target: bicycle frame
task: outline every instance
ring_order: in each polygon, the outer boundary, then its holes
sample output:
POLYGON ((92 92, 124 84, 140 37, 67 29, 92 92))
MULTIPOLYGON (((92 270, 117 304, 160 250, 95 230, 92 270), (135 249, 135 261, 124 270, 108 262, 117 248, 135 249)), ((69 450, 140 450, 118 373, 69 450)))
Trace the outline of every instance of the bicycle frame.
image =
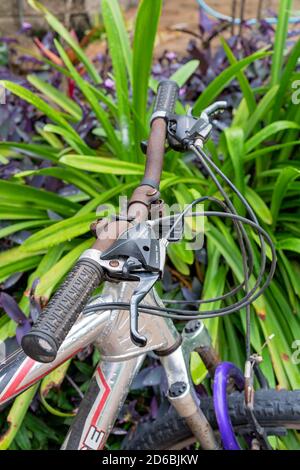
MULTIPOLYGON (((70 332, 59 351, 56 360, 50 363, 39 363, 26 356, 22 350, 15 351, 0 367, 0 406, 6 403, 42 378, 88 345, 93 343, 101 353, 101 360, 96 369, 88 390, 82 402, 64 443, 61 449, 94 450, 102 449, 127 396, 132 382, 140 368, 148 352, 155 351, 165 370, 169 389, 168 398, 179 414, 186 419, 196 438, 202 443, 202 447, 215 450, 217 446, 213 433, 200 408, 189 374, 189 359, 191 351, 210 346, 210 339, 204 326, 200 321, 194 331, 180 335, 170 319, 140 313, 140 331, 148 337, 147 345, 142 348, 135 345, 130 340, 128 311, 107 310, 86 314, 82 314, 70 332), (176 384, 186 383, 184 393, 176 392, 176 384)), ((136 283, 132 282, 121 282, 119 283, 106 283, 102 297, 91 301, 90 305, 117 301, 128 302, 136 283)), ((153 288, 145 299, 148 304, 161 305, 161 302, 153 288)))

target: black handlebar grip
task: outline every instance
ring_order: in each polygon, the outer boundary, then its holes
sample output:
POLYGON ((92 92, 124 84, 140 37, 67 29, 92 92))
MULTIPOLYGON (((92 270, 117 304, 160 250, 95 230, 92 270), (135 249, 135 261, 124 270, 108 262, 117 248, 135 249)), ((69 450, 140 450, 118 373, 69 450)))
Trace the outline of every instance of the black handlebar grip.
POLYGON ((87 303, 95 288, 99 286, 104 274, 102 268, 95 261, 88 259, 80 259, 74 266, 63 283, 35 322, 30 332, 23 337, 21 344, 26 355, 39 362, 47 363, 53 361, 56 357, 59 348, 83 309, 87 303))
POLYGON ((174 113, 176 102, 178 98, 179 94, 179 87, 175 81, 169 80, 164 80, 159 83, 157 93, 156 99, 153 112, 151 119, 151 124, 154 119, 159 117, 164 118, 170 114, 174 113))

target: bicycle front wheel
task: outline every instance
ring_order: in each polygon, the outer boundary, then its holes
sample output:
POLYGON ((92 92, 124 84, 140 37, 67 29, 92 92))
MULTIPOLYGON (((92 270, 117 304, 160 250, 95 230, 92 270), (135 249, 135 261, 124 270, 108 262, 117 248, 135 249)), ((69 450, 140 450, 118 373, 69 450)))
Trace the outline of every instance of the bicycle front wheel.
MULTIPOLYGON (((139 424, 136 429, 125 438, 122 448, 128 450, 178 450, 183 449, 189 445, 195 443, 195 439, 187 425, 184 419, 179 416, 174 409, 170 409, 170 411, 152 422, 148 422, 139 424)), ((287 429, 300 429, 300 390, 292 391, 283 390, 279 391, 268 389, 262 389, 255 392, 255 403, 254 407, 255 415, 261 425, 270 431, 274 428, 279 427, 287 429)), ((247 429, 248 421, 244 403, 244 394, 239 392, 234 392, 228 396, 228 404, 229 412, 233 426, 237 434, 241 433, 247 429)), ((201 398, 201 408, 209 421, 213 429, 217 431, 217 423, 215 415, 212 397, 201 398)))

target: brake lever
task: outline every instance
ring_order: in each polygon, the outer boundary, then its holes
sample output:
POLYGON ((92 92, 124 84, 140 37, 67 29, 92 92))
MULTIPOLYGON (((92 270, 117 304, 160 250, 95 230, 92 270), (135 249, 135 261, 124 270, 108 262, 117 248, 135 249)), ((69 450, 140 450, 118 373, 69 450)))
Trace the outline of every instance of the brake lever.
POLYGON ((225 101, 217 101, 203 110, 201 117, 205 119, 209 122, 209 118, 215 117, 220 114, 222 114, 227 107, 228 107, 228 103, 225 101))
POLYGON ((133 343, 141 348, 147 344, 147 338, 139 333, 138 328, 138 318, 139 314, 138 309, 140 303, 149 292, 156 282, 161 276, 161 271, 146 271, 143 267, 139 260, 133 257, 120 257, 110 260, 102 259, 97 249, 90 249, 85 251, 85 257, 94 260, 101 266, 105 273, 105 279, 111 282, 124 280, 131 281, 138 281, 138 285, 134 290, 131 297, 130 302, 129 317, 130 315, 130 336, 133 343))
POLYGON ((159 278, 160 277, 159 273, 150 273, 142 272, 136 275, 139 279, 139 283, 137 287, 134 291, 131 297, 130 304, 130 333, 131 339, 133 343, 140 347, 144 347, 147 343, 147 338, 139 333, 138 328, 138 318, 139 316, 138 307, 140 303, 145 297, 149 292, 159 278))

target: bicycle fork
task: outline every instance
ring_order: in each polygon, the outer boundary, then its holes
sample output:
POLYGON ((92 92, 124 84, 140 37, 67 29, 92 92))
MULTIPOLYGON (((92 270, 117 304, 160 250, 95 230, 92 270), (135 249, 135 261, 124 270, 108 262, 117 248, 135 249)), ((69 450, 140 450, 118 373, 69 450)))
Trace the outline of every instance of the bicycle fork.
POLYGON ((180 347, 170 355, 160 358, 166 372, 168 381, 168 393, 167 397, 176 410, 179 415, 184 418, 196 439, 204 450, 218 450, 219 448, 212 429, 200 407, 200 401, 197 397, 188 375, 182 347, 180 347))

